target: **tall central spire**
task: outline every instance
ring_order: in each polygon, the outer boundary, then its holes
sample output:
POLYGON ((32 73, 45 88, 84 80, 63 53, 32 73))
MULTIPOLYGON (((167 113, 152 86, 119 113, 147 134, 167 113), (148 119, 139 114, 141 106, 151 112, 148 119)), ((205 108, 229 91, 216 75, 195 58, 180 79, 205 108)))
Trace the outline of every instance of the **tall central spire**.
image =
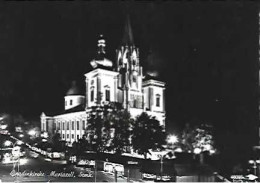
POLYGON ((123 38, 122 42, 123 46, 127 45, 131 46, 134 45, 134 42, 132 29, 130 21, 130 19, 129 15, 127 15, 126 20, 124 31, 123 38))

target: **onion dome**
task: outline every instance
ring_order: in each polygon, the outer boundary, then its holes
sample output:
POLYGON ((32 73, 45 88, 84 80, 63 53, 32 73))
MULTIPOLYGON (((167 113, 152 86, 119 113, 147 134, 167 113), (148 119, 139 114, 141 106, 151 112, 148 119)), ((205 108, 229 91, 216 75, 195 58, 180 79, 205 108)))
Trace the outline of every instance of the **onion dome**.
POLYGON ((76 81, 73 81, 70 88, 67 92, 66 94, 67 96, 72 95, 82 95, 82 93, 78 86, 77 85, 76 81))
POLYGON ((106 42, 103 36, 104 35, 100 35, 98 41, 98 45, 97 43, 98 49, 96 58, 91 61, 90 63, 93 68, 102 67, 108 68, 112 68, 113 64, 113 62, 106 58, 105 57, 105 52, 106 54, 105 50, 106 42))

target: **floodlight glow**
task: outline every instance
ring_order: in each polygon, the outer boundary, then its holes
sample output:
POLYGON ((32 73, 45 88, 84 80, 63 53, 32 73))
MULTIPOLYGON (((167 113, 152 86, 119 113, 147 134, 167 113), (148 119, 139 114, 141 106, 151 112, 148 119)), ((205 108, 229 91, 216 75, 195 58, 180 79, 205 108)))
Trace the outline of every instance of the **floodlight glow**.
POLYGON ((176 135, 170 135, 168 138, 168 143, 169 143, 173 144, 178 142, 178 139, 176 135))

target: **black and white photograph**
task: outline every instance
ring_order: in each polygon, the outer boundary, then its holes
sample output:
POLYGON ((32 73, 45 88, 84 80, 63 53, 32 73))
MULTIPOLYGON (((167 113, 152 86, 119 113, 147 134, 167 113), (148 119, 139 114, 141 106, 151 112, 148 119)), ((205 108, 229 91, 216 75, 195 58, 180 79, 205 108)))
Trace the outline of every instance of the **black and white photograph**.
POLYGON ((260 19, 260 3, 256 1, 76 1, 47 1, 31 2, 6 1, 0 3, 0 182, 163 182, 260 182, 260 19))

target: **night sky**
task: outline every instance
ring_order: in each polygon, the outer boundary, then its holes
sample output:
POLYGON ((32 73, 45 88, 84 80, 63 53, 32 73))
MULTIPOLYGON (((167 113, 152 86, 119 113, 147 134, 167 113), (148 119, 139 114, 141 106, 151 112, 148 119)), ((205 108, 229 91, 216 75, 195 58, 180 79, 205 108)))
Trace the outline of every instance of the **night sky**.
POLYGON ((100 2, 28 3, 8 2, 0 4, 0 108, 1 112, 20 114, 29 119, 39 119, 40 112, 53 113, 63 110, 64 96, 74 79, 84 88, 84 74, 91 69, 89 62, 96 56, 98 34, 103 34, 107 42, 107 58, 115 61, 115 50, 122 41, 124 25, 127 12, 130 16, 136 46, 140 48, 141 63, 146 71, 158 70, 160 79, 167 83, 166 97, 167 125, 169 131, 184 127, 184 123, 211 123, 221 132, 229 130, 236 134, 256 134, 255 127, 258 122, 257 105, 257 93, 258 29, 258 8, 256 3, 231 3, 221 2, 217 3, 151 2, 133 3, 117 2, 100 2))

